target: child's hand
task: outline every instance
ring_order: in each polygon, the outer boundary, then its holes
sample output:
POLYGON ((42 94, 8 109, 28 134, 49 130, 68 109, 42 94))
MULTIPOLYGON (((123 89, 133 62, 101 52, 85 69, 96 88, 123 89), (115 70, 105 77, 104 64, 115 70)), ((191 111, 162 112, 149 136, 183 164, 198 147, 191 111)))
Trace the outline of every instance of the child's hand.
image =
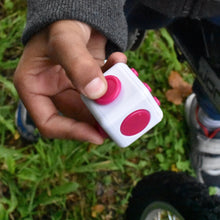
POLYGON ((105 92, 107 88, 106 82, 103 76, 101 67, 105 70, 117 62, 126 62, 126 56, 121 53, 116 53, 111 55, 107 63, 104 66, 106 38, 98 32, 94 30, 86 24, 76 21, 64 20, 66 21, 58 21, 34 36, 31 39, 26 46, 14 76, 14 84, 24 104, 39 130, 42 135, 49 138, 73 139, 100 144, 104 141, 102 137, 94 127, 95 121, 82 102, 79 93, 81 93, 92 99, 100 98, 105 92), (60 116, 60 112, 65 116, 60 116))

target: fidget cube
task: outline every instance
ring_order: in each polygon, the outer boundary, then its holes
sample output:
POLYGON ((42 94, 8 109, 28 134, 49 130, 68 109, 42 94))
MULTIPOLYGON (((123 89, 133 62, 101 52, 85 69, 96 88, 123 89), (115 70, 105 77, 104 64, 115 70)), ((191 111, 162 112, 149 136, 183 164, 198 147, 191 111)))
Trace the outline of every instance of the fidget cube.
POLYGON ((108 85, 107 92, 100 98, 96 100, 90 100, 84 96, 80 96, 101 127, 116 144, 121 147, 126 147, 128 146, 157 124, 162 120, 163 114, 159 106, 160 104, 159 100, 151 95, 151 89, 148 84, 144 83, 138 78, 138 73, 134 68, 130 69, 126 64, 118 63, 104 73, 108 85))

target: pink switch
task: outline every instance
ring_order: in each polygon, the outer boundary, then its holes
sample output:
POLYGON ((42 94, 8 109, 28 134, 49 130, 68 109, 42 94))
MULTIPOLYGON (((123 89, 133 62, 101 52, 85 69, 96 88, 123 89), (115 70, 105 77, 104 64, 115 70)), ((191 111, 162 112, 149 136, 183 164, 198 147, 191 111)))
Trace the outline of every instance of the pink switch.
POLYGON ((139 75, 137 71, 133 68, 131 68, 132 72, 138 77, 139 75))
POLYGON ((121 133, 126 136, 132 136, 137 134, 143 130, 145 129, 149 122, 151 117, 150 114, 150 112, 144 109, 139 109, 128 115, 123 121, 120 128, 121 133))
POLYGON ((108 134, 107 134, 101 126, 100 126, 97 122, 96 127, 101 136, 106 139, 107 138, 109 138, 108 134))
POLYGON ((115 76, 111 75, 109 75, 105 77, 107 82, 108 86, 106 93, 101 97, 100 98, 95 100, 95 102, 101 105, 105 105, 110 103, 114 101, 118 96, 120 94, 121 88, 121 83, 119 79, 115 76))
POLYGON ((143 82, 143 83, 147 88, 151 93, 152 91, 151 87, 147 84, 148 83, 143 82))

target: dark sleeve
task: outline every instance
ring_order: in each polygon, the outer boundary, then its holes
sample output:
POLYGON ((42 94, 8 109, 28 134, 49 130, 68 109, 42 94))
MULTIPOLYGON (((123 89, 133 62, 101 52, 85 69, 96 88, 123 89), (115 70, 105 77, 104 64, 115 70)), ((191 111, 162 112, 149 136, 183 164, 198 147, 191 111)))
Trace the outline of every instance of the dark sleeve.
POLYGON ((171 17, 181 17, 200 18, 205 18, 219 16, 220 14, 220 1, 218 0, 166 0, 140 0, 140 2, 141 2, 147 6, 165 15, 171 17))
POLYGON ((69 19, 73 19, 81 21, 86 23, 90 25, 94 28, 99 31, 106 36, 109 40, 107 46, 109 51, 125 51, 127 44, 127 24, 126 19, 124 15, 124 4, 125 0, 61 0, 27 0, 27 22, 23 34, 22 41, 25 45, 33 35, 52 23, 59 20, 69 19))

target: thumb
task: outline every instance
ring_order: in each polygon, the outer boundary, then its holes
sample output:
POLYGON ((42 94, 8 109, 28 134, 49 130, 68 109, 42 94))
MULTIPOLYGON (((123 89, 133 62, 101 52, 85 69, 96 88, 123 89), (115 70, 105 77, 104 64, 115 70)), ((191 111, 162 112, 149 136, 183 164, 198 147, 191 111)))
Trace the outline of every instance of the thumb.
POLYGON ((96 99, 104 95, 107 89, 107 84, 104 76, 100 67, 100 60, 102 60, 104 65, 105 51, 106 39, 100 35, 97 39, 91 37, 92 33, 92 29, 87 25, 83 23, 76 21, 60 21, 52 25, 49 32, 49 55, 52 59, 63 67, 67 75, 71 81, 74 87, 81 93, 91 99, 96 99), (90 50, 86 47, 90 44, 90 50), (93 43, 90 42, 92 38, 93 43), (92 55, 91 50, 93 53, 92 55))

